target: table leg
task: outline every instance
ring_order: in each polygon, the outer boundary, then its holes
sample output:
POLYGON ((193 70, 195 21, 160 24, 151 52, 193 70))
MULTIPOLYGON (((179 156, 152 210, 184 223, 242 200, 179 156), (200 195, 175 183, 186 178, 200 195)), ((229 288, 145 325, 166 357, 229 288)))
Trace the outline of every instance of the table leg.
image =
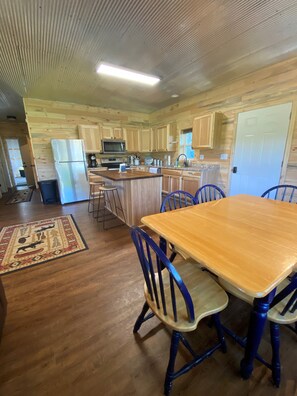
POLYGON ((167 252, 167 241, 162 237, 160 237, 159 242, 159 246, 161 249, 165 254, 166 256, 167 252))
POLYGON ((244 357, 241 363, 241 375, 244 379, 248 379, 252 373, 253 369, 253 362, 259 346, 261 340, 265 325, 270 304, 275 296, 276 288, 266 296, 262 298, 256 299, 254 301, 253 309, 251 314, 244 357))

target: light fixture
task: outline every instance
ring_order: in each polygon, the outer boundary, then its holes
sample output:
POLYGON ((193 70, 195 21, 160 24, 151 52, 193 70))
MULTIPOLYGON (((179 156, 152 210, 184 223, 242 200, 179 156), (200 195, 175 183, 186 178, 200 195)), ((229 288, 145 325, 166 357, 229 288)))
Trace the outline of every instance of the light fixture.
POLYGON ((103 74, 128 80, 138 82, 152 86, 156 84, 160 81, 160 78, 139 72, 134 71, 130 69, 125 68, 112 65, 105 63, 101 63, 98 68, 97 71, 98 74, 103 74))
POLYGON ((176 98, 180 96, 177 94, 172 94, 171 97, 174 98, 176 98))

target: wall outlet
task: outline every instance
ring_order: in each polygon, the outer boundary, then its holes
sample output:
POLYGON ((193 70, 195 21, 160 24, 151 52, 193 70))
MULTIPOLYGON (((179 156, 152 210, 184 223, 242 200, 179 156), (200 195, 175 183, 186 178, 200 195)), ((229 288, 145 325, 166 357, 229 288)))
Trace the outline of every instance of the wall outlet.
POLYGON ((221 154, 220 157, 221 160, 228 160, 228 154, 221 154))
POLYGON ((201 159, 199 160, 204 160, 204 155, 202 154, 200 154, 199 158, 201 159))

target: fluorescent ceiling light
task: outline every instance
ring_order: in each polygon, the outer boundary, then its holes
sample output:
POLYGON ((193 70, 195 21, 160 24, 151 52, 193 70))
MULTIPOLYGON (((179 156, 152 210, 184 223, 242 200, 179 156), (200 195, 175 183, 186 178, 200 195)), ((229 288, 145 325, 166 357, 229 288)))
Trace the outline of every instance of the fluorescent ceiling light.
POLYGON ((98 68, 97 71, 98 74, 103 74, 128 80, 138 82, 152 86, 156 84, 160 81, 160 78, 146 74, 134 71, 133 70, 104 63, 101 63, 98 68))

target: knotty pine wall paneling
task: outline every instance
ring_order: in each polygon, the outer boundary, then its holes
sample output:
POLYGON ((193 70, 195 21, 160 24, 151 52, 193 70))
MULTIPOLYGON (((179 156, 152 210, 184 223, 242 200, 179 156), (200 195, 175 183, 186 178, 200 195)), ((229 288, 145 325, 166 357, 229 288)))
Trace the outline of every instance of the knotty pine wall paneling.
POLYGON ((176 122, 178 131, 192 127, 194 117, 217 111, 223 112, 224 116, 222 127, 220 148, 211 150, 196 150, 196 160, 199 161, 200 154, 204 155, 203 163, 215 162, 220 164, 220 174, 218 184, 228 193, 230 182, 238 114, 242 112, 289 102, 293 104, 287 148, 284 159, 280 182, 297 184, 297 127, 296 123, 297 101, 297 58, 288 60, 260 70, 233 82, 202 93, 192 98, 154 112, 150 116, 151 123, 156 124, 160 122, 176 122), (220 154, 228 154, 228 160, 220 160, 220 154))
POLYGON ((43 180, 56 178, 50 141, 54 138, 61 139, 78 139, 78 125, 100 125, 100 124, 116 126, 121 128, 125 125, 140 125, 138 126, 148 125, 149 119, 149 115, 140 113, 120 111, 114 110, 61 102, 24 98, 24 104, 26 115, 26 120, 31 138, 38 177, 38 180, 43 180))

